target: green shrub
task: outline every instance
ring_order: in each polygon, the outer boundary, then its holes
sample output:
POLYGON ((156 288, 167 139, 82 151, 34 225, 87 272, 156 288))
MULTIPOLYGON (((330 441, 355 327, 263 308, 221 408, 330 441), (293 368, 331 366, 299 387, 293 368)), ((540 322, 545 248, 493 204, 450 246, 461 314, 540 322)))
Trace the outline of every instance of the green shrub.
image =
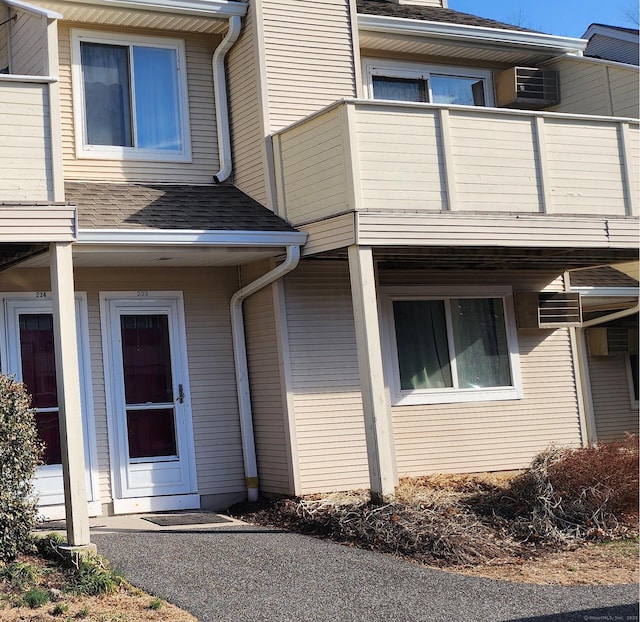
POLYGON ((65 543, 65 538, 56 532, 51 532, 45 536, 35 537, 35 543, 36 549, 39 555, 43 558, 52 561, 61 561, 63 558, 58 548, 61 544, 65 543))
POLYGON ((0 569, 0 578, 4 579, 10 583, 13 587, 22 588, 37 583, 40 577, 40 570, 35 566, 31 564, 19 562, 13 562, 0 569))
POLYGON ((71 577, 73 584, 73 591, 80 594, 87 595, 97 595, 114 593, 123 584, 123 578, 109 567, 108 561, 99 555, 82 555, 78 560, 77 565, 71 570, 71 577))
POLYGON ((30 408, 30 398, 22 384, 16 382, 11 377, 0 375, 0 560, 13 560, 21 552, 27 549, 30 543, 29 534, 35 526, 37 514, 37 500, 34 495, 33 482, 36 467, 40 464, 43 446, 37 435, 33 411, 30 408))
POLYGON ((49 596, 48 592, 40 588, 33 588, 26 593, 23 598, 24 603, 28 606, 33 609, 41 607, 49 602, 49 596))

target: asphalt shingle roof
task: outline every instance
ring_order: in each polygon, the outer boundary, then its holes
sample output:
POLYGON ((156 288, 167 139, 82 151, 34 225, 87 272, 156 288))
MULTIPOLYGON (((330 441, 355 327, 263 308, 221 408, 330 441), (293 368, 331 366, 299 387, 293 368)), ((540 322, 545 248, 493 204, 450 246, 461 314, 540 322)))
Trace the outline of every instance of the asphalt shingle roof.
POLYGON ((438 22, 493 28, 504 29, 527 32, 535 32, 528 29, 473 15, 456 11, 448 8, 399 4, 386 0, 357 0, 357 10, 359 14, 374 15, 438 22))
POLYGON ((288 223, 232 185, 201 186, 146 184, 119 184, 68 182, 64 185, 67 202, 78 207, 79 229, 223 230, 252 231, 272 231, 291 232, 296 231, 288 223))
POLYGON ((572 286, 579 287, 638 287, 638 281, 615 269, 610 267, 599 267, 597 268, 582 270, 578 270, 571 273, 570 281, 572 286))

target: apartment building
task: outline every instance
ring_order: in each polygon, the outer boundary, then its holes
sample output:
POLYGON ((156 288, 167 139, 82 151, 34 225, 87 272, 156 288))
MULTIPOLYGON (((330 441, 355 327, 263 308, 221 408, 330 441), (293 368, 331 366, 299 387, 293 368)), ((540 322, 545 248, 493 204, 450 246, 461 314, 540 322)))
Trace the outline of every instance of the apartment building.
POLYGON ((595 292, 585 275, 594 274, 614 288, 612 264, 633 271, 637 258, 638 68, 583 56, 586 40, 543 34, 454 11, 438 0, 253 0, 247 4, 222 0, 37 0, 1 0, 0 7, 0 353, 3 371, 27 383, 48 453, 36 481, 44 517, 67 517, 70 543, 88 543, 87 515, 221 507, 260 492, 286 494, 365 487, 388 495, 402 475, 520 468, 551 443, 576 446, 638 430, 633 401, 633 331, 637 321, 637 276, 615 291, 595 292), (628 388, 615 417, 603 410, 590 385, 608 373, 628 388), (607 321, 626 331, 628 348, 604 354, 592 344, 604 343, 607 321))

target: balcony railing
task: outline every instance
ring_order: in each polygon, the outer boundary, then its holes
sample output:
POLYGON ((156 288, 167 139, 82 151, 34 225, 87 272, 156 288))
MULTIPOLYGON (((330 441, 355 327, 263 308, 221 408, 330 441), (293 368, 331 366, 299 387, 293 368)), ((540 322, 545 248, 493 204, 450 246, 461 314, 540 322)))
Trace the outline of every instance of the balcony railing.
POLYGON ((274 135, 279 211, 295 225, 302 225, 351 211, 422 214, 455 213, 618 217, 637 216, 637 174, 639 161, 638 120, 557 113, 345 99, 274 135))
POLYGON ((0 0, 0 20, 6 23, 0 31, 0 157, 0 203, 20 203, 61 202, 64 198, 60 147, 57 44, 56 20, 62 16, 54 12, 13 0, 0 0))

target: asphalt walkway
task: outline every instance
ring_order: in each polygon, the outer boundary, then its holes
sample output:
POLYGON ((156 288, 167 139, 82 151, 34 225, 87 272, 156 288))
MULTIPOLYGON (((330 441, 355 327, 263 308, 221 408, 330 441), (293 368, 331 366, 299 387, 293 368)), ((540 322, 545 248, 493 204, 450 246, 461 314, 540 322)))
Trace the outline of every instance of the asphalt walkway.
POLYGON ((163 528, 135 518, 125 518, 93 526, 92 538, 101 553, 134 584, 191 612, 202 622, 274 622, 423 621, 463 622, 524 621, 531 622, 612 620, 630 622, 638 619, 638 586, 561 587, 521 584, 470 577, 426 568, 394 557, 348 547, 300 535, 246 525, 238 522, 196 526, 163 528))

